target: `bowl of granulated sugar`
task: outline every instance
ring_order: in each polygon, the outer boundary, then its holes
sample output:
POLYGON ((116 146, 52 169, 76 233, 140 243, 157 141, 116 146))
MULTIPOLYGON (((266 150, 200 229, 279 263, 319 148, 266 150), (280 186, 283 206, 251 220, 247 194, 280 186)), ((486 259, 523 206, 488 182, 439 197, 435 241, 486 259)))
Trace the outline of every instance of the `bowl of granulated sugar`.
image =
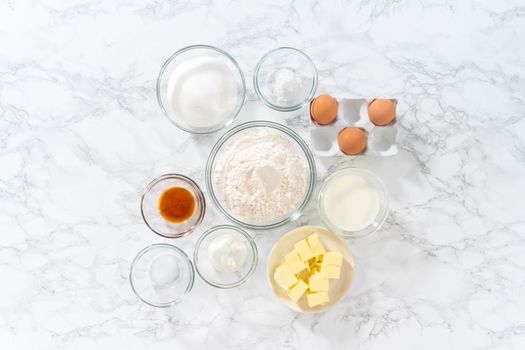
POLYGON ((219 139, 211 151, 206 167, 206 184, 208 193, 217 209, 229 220, 244 227, 254 229, 269 229, 283 225, 298 218, 311 199, 316 181, 316 170, 314 158, 308 146, 300 136, 287 127, 277 123, 266 121, 254 121, 242 124, 232 129, 219 139))

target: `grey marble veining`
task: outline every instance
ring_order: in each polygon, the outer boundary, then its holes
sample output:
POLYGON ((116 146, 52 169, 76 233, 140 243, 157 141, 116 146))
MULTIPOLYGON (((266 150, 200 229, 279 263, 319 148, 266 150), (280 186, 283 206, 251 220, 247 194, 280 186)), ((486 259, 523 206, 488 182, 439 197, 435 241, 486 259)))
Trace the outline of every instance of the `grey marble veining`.
POLYGON ((0 1, 0 335, 0 349, 309 349, 523 349, 525 345, 525 48, 525 1, 397 1, 375 0, 349 1, 85 1, 16 1, 0 1), (310 55, 319 69, 319 92, 350 96, 395 96, 404 102, 409 110, 400 122, 399 155, 389 158, 317 159, 320 179, 338 167, 351 165, 372 169, 386 182, 393 208, 382 231, 366 239, 347 241, 356 262, 355 280, 347 297, 335 308, 323 314, 303 315, 290 311, 273 297, 265 278, 265 262, 272 244, 286 231, 298 225, 320 223, 313 203, 299 220, 280 229, 255 234, 261 261, 251 281, 236 290, 218 291, 198 279, 190 298, 170 309, 155 309, 143 304, 133 295, 128 280, 130 261, 146 245, 167 240, 191 254, 196 237, 206 228, 226 221, 211 208, 197 233, 173 242, 152 234, 142 222, 139 213, 140 192, 151 179, 165 172, 182 172, 204 185, 204 163, 213 144, 224 131, 208 136, 191 136, 176 129, 159 112, 153 87, 162 62, 177 49, 197 42, 216 45, 232 53, 246 73, 248 100, 237 122, 267 118, 283 122, 306 137, 307 123, 303 113, 277 114, 258 103, 251 83, 253 68, 264 52, 279 46, 295 46, 310 55))

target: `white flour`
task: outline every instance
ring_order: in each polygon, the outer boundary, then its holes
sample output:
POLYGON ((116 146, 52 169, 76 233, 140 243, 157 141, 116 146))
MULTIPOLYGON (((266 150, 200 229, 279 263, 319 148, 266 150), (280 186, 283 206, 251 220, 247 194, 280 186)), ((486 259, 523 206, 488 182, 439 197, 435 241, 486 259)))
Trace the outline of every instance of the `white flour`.
POLYGON ((281 132, 257 128, 242 132, 235 138, 230 139, 217 159, 217 164, 214 171, 214 185, 219 198, 226 209, 238 218, 255 223, 272 221, 289 213, 295 209, 304 198, 307 189, 308 173, 308 167, 307 160, 294 142, 281 132))

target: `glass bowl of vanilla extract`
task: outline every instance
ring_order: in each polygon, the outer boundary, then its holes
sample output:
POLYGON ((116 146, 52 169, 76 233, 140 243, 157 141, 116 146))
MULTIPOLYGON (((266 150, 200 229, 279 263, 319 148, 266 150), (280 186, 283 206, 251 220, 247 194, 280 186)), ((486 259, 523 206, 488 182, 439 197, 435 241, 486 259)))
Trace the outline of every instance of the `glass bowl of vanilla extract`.
POLYGON ((191 179, 185 175, 177 174, 164 174, 151 181, 143 192, 141 199, 141 214, 143 219, 146 224, 154 233, 167 238, 178 238, 190 235, 202 221, 205 214, 206 205, 204 196, 199 186, 191 179))

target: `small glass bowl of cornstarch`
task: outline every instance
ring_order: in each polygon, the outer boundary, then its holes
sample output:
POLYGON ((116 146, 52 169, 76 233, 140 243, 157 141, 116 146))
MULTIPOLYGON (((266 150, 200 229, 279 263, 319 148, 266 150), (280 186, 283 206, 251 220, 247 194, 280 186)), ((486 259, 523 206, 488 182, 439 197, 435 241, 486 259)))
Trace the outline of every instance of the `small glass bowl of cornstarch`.
POLYGON ((285 224, 298 218, 309 202, 312 196, 316 179, 316 169, 313 155, 304 140, 292 130, 280 124, 267 121, 255 121, 242 124, 232 129, 219 139, 210 153, 206 167, 206 186, 213 203, 226 218, 237 224, 250 229, 271 229, 285 224))

